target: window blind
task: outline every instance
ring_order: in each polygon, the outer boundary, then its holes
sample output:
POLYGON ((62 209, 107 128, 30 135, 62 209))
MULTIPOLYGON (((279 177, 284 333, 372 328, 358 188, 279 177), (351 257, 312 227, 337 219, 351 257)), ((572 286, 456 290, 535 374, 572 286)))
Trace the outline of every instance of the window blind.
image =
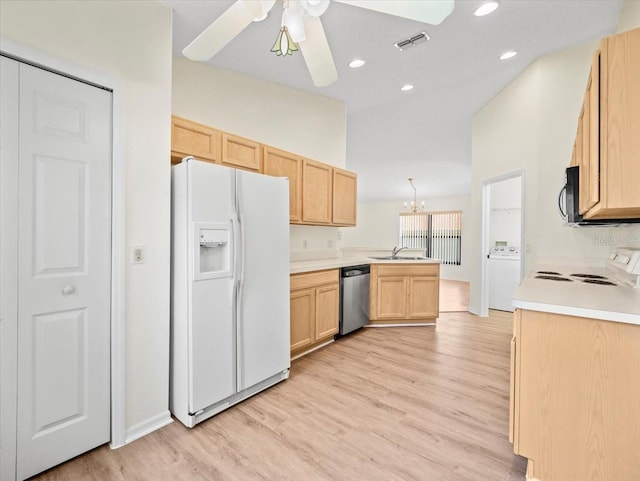
POLYGON ((442 264, 451 265, 461 265, 461 237, 462 211, 448 211, 446 212, 432 212, 400 213, 400 247, 425 249, 425 256, 440 259, 442 264))

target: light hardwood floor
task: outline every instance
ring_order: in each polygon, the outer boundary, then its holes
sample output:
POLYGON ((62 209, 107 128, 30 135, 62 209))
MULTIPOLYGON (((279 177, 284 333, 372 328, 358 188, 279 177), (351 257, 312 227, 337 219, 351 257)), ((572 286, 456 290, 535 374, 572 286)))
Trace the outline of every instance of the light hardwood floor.
POLYGON ((454 280, 440 279, 439 292, 439 310, 441 313, 448 312, 465 312, 469 310, 470 283, 465 281, 458 281, 454 280))
POLYGON ((492 313, 491 318, 479 318, 466 313, 449 313, 441 316, 436 327, 414 327, 361 330, 294 362, 290 379, 222 413, 190 430, 177 422, 115 451, 104 446, 53 469, 36 478, 40 480, 187 480, 259 480, 474 481, 501 481, 524 480, 525 459, 513 455, 508 439, 509 348, 512 322, 510 313, 492 313))

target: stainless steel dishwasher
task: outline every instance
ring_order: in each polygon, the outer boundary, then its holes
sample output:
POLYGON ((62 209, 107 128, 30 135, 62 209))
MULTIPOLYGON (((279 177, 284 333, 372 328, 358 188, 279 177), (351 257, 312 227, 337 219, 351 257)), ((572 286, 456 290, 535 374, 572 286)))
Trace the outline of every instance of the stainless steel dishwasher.
POLYGON ((357 266, 346 267, 341 269, 340 284, 340 306, 339 329, 339 336, 347 334, 355 330, 360 328, 369 322, 369 291, 370 269, 370 265, 361 265, 357 266))

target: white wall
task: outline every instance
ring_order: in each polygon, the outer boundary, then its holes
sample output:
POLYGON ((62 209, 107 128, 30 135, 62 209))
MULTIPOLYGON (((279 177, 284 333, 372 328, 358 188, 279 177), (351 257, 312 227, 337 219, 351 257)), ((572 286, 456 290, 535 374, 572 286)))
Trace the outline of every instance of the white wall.
MULTIPOLYGON (((343 247, 369 247, 379 249, 386 249, 390 252, 393 247, 399 245, 399 213, 403 211, 403 199, 395 202, 358 203, 357 227, 343 228, 341 232, 342 242, 343 247)), ((470 196, 456 196, 454 197, 430 198, 425 200, 425 210, 434 212, 456 210, 462 211, 462 248, 461 252, 462 262, 460 266, 441 265, 441 277, 445 279, 469 281, 470 238, 467 234, 470 221, 470 196)))
MULTIPOLYGON (((597 41, 585 44, 540 58, 528 68, 475 115, 472 121, 472 218, 471 235, 475 253, 472 257, 470 310, 478 313, 480 308, 481 212, 482 184, 489 179, 520 169, 525 171, 525 237, 524 242, 525 272, 531 270, 539 258, 563 258, 602 262, 617 245, 640 245, 640 227, 598 228, 570 228, 563 226, 557 210, 557 195, 563 183, 564 169, 568 166, 577 126, 577 119, 581 106, 593 53, 597 46, 597 41)), ((626 0, 617 32, 640 25, 640 2, 626 0)))
POLYGON ((171 45, 171 11, 154 2, 66 1, 17 1, 1 0, 0 35, 10 39, 120 80, 125 88, 125 125, 126 241, 127 251, 134 244, 145 245, 146 259, 144 264, 126 266, 126 305, 125 309, 126 361, 126 424, 127 428, 168 412, 169 306, 170 169, 168 159, 170 148, 171 45))
MULTIPOLYGON (((344 168, 346 163, 346 105, 341 101, 272 83, 176 57, 173 62, 172 113, 179 116, 338 167, 344 168)), ((322 256, 338 252, 338 228, 292 225, 290 239, 292 255, 300 254, 322 256)))

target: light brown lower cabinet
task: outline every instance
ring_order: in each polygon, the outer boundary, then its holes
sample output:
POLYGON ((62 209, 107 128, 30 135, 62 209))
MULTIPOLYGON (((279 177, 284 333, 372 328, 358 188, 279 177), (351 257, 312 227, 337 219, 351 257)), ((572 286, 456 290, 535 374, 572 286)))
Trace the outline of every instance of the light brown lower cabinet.
POLYGON ((622 323, 525 310, 516 310, 514 317, 514 335, 511 345, 511 375, 510 440, 514 445, 514 452, 529 459, 527 478, 542 481, 559 481, 576 480, 593 481, 606 480, 631 481, 640 480, 640 385, 639 379, 640 365, 640 325, 622 323))
POLYGON ((290 315, 291 357, 297 357, 325 343, 333 340, 333 336, 338 332, 339 312, 339 273, 337 269, 290 275, 290 315))
POLYGON ((372 324, 385 324, 434 322, 439 314, 439 264, 371 264, 370 293, 370 319, 372 324))

